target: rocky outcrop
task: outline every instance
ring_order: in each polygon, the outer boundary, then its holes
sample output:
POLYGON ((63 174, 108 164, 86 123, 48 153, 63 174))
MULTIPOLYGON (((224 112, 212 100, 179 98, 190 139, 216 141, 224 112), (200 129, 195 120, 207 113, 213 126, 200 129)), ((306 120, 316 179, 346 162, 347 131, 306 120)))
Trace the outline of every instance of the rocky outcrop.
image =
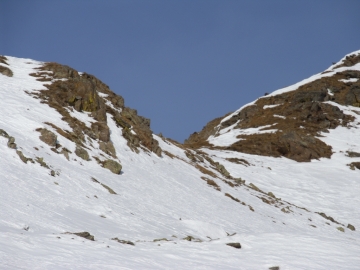
MULTIPOLYGON (((339 126, 346 126, 353 120, 353 116, 345 115, 334 103, 360 107, 360 72, 355 70, 339 72, 329 77, 322 78, 301 86, 296 90, 273 96, 265 96, 259 99, 251 105, 245 107, 225 121, 220 121, 226 117, 216 119, 208 123, 201 132, 193 134, 185 141, 185 145, 194 149, 204 147, 224 149, 259 155, 279 157, 283 156, 301 162, 323 157, 330 158, 332 154, 332 149, 319 139, 321 132, 326 132, 339 126), (240 129, 260 128, 262 133, 238 136, 238 141, 226 147, 217 147, 209 144, 207 140, 211 135, 218 136, 219 131, 230 126, 235 130, 240 129), (269 128, 272 132, 266 132, 269 128), (348 79, 359 79, 350 81, 348 79), (326 103, 331 100, 333 103, 326 103)), ((360 56, 350 56, 343 61, 346 66, 359 62, 360 56)))
POLYGON ((111 91, 108 86, 93 76, 86 73, 80 74, 75 70, 69 67, 55 63, 45 63, 37 72, 30 75, 37 77, 38 81, 50 81, 50 84, 46 84, 47 90, 42 91, 38 94, 32 93, 43 102, 54 108, 63 115, 63 120, 67 121, 73 130, 72 134, 66 137, 77 144, 82 145, 85 141, 85 134, 94 140, 98 140, 100 145, 100 149, 111 156, 116 157, 115 150, 110 139, 110 131, 107 124, 107 113, 111 115, 119 127, 123 128, 123 135, 128 141, 130 148, 137 152, 139 147, 152 151, 161 157, 161 149, 158 145, 157 141, 153 139, 150 127, 150 120, 138 115, 136 110, 131 109, 124 106, 124 99, 111 91), (80 121, 70 115, 69 109, 81 112, 88 112, 97 121, 91 124, 91 128, 87 127, 80 121))
POLYGON ((3 65, 8 65, 7 60, 8 60, 5 56, 1 56, 0 54, 0 64, 4 64, 2 65, 0 65, 0 74, 2 74, 6 76, 11 77, 13 76, 13 73, 11 69, 3 65))
POLYGON ((76 148, 75 153, 77 156, 86 161, 89 161, 90 160, 88 152, 83 148, 78 145, 76 148))
POLYGON ((7 67, 0 65, 0 74, 2 74, 6 76, 11 77, 13 76, 13 73, 11 69, 7 67))
POLYGON ((35 130, 41 133, 39 134, 41 134, 39 138, 44 142, 50 146, 54 146, 53 147, 57 145, 57 135, 50 131, 46 129, 40 128, 39 128, 35 130))
POLYGON ((108 169, 115 174, 120 174, 122 167, 117 161, 111 160, 107 160, 103 162, 103 164, 104 168, 108 169))

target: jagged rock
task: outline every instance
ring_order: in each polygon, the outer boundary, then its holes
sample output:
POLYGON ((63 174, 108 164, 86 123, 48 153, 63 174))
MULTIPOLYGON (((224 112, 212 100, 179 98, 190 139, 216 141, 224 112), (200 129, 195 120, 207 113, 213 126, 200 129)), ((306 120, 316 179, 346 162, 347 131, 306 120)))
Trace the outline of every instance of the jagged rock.
POLYGON ((2 129, 0 129, 0 136, 2 136, 6 138, 9 138, 9 136, 6 131, 5 131, 2 129))
POLYGON ((103 166, 108 169, 115 174, 120 174, 122 167, 119 163, 113 160, 106 160, 105 162, 104 160, 103 166))
POLYGON ((216 169, 223 175, 228 178, 230 177, 230 173, 227 171, 223 165, 217 162, 215 163, 216 165, 216 169))
POLYGON ((27 164, 27 162, 29 159, 24 156, 22 152, 23 151, 17 150, 16 152, 21 160, 26 164, 27 164))
POLYGON ((36 157, 36 162, 38 162, 42 167, 49 168, 49 167, 44 161, 42 157, 36 157))
POLYGON ((39 138, 44 142, 50 146, 56 146, 57 142, 57 135, 53 133, 53 132, 46 129, 40 128, 35 130, 41 133, 41 134, 39 138))
POLYGON ((104 152, 109 155, 110 155, 115 158, 116 156, 116 151, 114 147, 112 142, 108 141, 110 142, 99 142, 99 148, 104 152))
POLYGON ((78 145, 76 147, 75 154, 79 157, 86 161, 89 161, 90 157, 89 159, 89 155, 87 151, 83 148, 78 145))
POLYGON ((360 157, 360 153, 351 151, 347 151, 347 156, 350 157, 360 157))
POLYGON ((226 243, 226 245, 239 249, 241 248, 241 244, 237 242, 233 243, 226 243))
POLYGON ((79 232, 77 233, 73 233, 73 234, 84 238, 92 241, 95 241, 94 236, 92 235, 88 232, 79 232))
POLYGON ((68 149, 64 148, 63 147, 60 153, 64 155, 67 160, 69 160, 69 153, 71 153, 68 149))
POLYGON ((359 169, 360 171, 360 162, 353 162, 349 164, 350 168, 350 169, 355 170, 355 168, 359 169))
POLYGON ((155 153, 157 156, 161 157, 162 151, 162 150, 159 146, 159 145, 158 141, 152 138, 151 143, 151 151, 155 153))
POLYGON ((198 238, 195 238, 191 236, 186 236, 188 237, 183 238, 183 240, 195 242, 202 242, 202 240, 198 238))
POLYGON ((110 240, 114 240, 122 244, 126 244, 135 246, 136 245, 132 242, 127 240, 121 240, 117 238, 113 238, 110 240))
POLYGON ((8 140, 7 146, 12 149, 16 149, 17 147, 16 143, 15 142, 15 138, 10 136, 9 135, 8 140))
POLYGON ((0 73, 6 76, 11 77, 13 76, 13 73, 11 69, 7 67, 0 65, 0 73))
POLYGON ((223 127, 227 127, 232 125, 236 123, 237 121, 242 120, 248 119, 253 116, 257 113, 259 109, 257 105, 255 103, 254 105, 250 105, 241 110, 238 114, 234 115, 229 119, 221 123, 222 128, 223 127))
POLYGON ((94 122, 96 123, 92 123, 91 128, 95 136, 95 138, 101 140, 99 141, 108 142, 110 139, 110 130, 106 123, 104 122, 94 122))
POLYGON ((355 231, 355 227, 353 225, 349 224, 348 223, 347 228, 353 231, 355 231))

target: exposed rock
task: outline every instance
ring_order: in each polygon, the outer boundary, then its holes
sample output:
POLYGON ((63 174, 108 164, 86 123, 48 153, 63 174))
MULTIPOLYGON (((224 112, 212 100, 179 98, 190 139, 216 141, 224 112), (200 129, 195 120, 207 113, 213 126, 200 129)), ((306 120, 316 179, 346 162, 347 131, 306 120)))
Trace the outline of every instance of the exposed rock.
POLYGON ((108 186, 104 184, 99 182, 98 180, 93 177, 91 177, 91 180, 94 182, 99 184, 106 189, 107 189, 110 194, 112 194, 116 195, 117 193, 112 189, 108 186))
POLYGON ((63 147, 60 153, 64 155, 67 160, 69 160, 69 153, 71 153, 68 149, 64 148, 63 147))
MULTIPOLYGON (((46 63, 42 67, 38 68, 38 72, 31 74, 41 81, 49 81, 49 75, 48 71, 51 71, 50 79, 51 83, 45 85, 47 89, 31 95, 40 98, 45 103, 54 108, 63 115, 63 120, 68 122, 73 131, 69 134, 64 133, 62 135, 76 143, 80 144, 84 142, 84 134, 88 135, 91 139, 97 139, 104 142, 110 142, 109 129, 107 125, 107 113, 112 115, 118 126, 123 127, 124 137, 129 141, 129 146, 133 151, 140 152, 137 148, 141 145, 160 156, 161 156, 161 149, 156 141, 152 137, 152 132, 150 128, 150 120, 141 116, 137 115, 137 111, 124 106, 124 99, 111 91, 108 86, 93 76, 86 73, 80 74, 72 68, 55 63, 46 63), (69 114, 69 107, 80 112, 90 112, 92 117, 99 122, 93 123, 91 129, 86 127, 84 123, 69 114), (132 134, 129 130, 131 127, 136 134, 132 134), (57 79, 67 79, 65 80, 52 80, 52 78, 57 79), (110 101, 111 105, 107 105, 110 101)), ((110 145, 106 151, 113 152, 110 145)))
POLYGON ((316 213, 323 217, 324 218, 331 221, 332 222, 337 224, 341 224, 335 220, 330 216, 328 216, 324 213, 318 212, 314 212, 316 213))
POLYGON ((108 169, 115 174, 120 174, 122 167, 119 163, 113 160, 106 160, 105 162, 104 160, 103 166, 108 169))
POLYGON ((230 177, 230 173, 227 171, 223 165, 217 162, 215 162, 216 169, 224 176, 228 178, 230 177))
POLYGON ((94 236, 92 235, 88 232, 79 232, 77 233, 73 233, 73 234, 84 238, 92 241, 95 241, 94 236))
POLYGON ((226 243, 226 245, 239 249, 241 248, 241 244, 238 242, 234 242, 236 243, 226 243))
POLYGON ((9 135, 8 140, 7 146, 12 149, 16 149, 17 147, 16 143, 15 142, 15 138, 10 136, 9 135))
POLYGON ((7 57, 6 57, 2 55, 0 55, 0 63, 7 65, 8 65, 7 60, 8 60, 7 57))
POLYGON ((230 119, 223 122, 221 124, 222 127, 226 127, 230 126, 234 124, 240 120, 246 120, 252 117, 257 113, 259 109, 257 105, 255 103, 254 105, 250 105, 241 110, 238 114, 232 116, 230 119))
POLYGON ((342 227, 337 227, 338 230, 342 232, 345 232, 345 229, 342 227))
POLYGON ((186 236, 188 237, 183 238, 183 240, 195 242, 202 242, 202 240, 198 238, 195 238, 191 236, 186 236))
POLYGON ((11 77, 13 76, 13 73, 11 69, 2 65, 0 65, 0 74, 2 74, 6 76, 11 77))
POLYGON ((132 242, 127 240, 121 240, 117 238, 113 238, 110 240, 114 240, 122 244, 126 244, 135 246, 136 245, 132 242))
POLYGON ((96 123, 92 123, 91 128, 95 136, 95 138, 101 141, 105 142, 109 142, 110 138, 110 130, 106 123, 107 122, 94 122, 96 123))
POLYGON ((111 156, 115 158, 116 158, 116 151, 114 147, 112 142, 110 141, 108 142, 99 142, 99 147, 102 151, 111 156))
POLYGON ((28 158, 23 155, 22 151, 18 150, 16 152, 21 160, 26 164, 27 164, 27 161, 32 160, 28 158))
POLYGON ((318 159, 323 157, 330 158, 332 154, 332 148, 317 138, 324 132, 328 132, 329 129, 333 129, 340 125, 345 126, 355 118, 345 114, 333 103, 323 103, 327 101, 332 101, 344 105, 360 106, 360 81, 349 84, 340 81, 349 77, 360 77, 360 72, 340 72, 330 77, 325 77, 301 86, 297 90, 283 93, 275 96, 268 95, 258 99, 254 104, 245 107, 225 121, 221 122, 226 116, 219 118, 208 123, 201 132, 192 134, 185 142, 186 146, 197 149, 204 147, 242 152, 250 154, 278 157, 283 156, 301 162, 307 162, 313 159, 318 159), (216 137, 221 135, 220 130, 231 126, 233 130, 240 129, 260 128, 263 134, 238 135, 238 141, 229 146, 223 147, 210 145, 207 139, 212 135, 216 137), (272 131, 264 133, 267 129, 272 131), (274 117, 279 115, 283 117, 274 117))
POLYGON ((353 162, 349 164, 350 168, 350 169, 355 170, 355 168, 359 169, 360 171, 360 162, 353 162))
POLYGON ((57 142, 57 134, 56 136, 53 132, 46 129, 40 128, 39 128, 35 130, 41 133, 41 134, 39 138, 44 142, 50 146, 56 146, 57 142))
POLYGON ((347 156, 350 157, 360 157, 360 153, 351 151, 347 151, 347 156))
POLYGON ((355 227, 353 225, 349 224, 348 223, 347 228, 353 231, 355 231, 355 227))
POLYGON ((154 239, 153 242, 166 241, 170 241, 166 238, 161 238, 157 239, 154 239))
POLYGON ((76 147, 75 154, 79 157, 86 161, 89 161, 90 160, 88 152, 83 148, 78 145, 76 147))
POLYGON ((0 136, 2 136, 6 138, 9 138, 9 136, 6 131, 5 131, 2 129, 0 129, 0 136))
POLYGON ((36 157, 36 162, 38 162, 41 166, 49 169, 49 167, 44 161, 42 157, 36 157))
POLYGON ((269 270, 280 270, 280 267, 278 266, 272 266, 274 267, 269 267, 269 270))

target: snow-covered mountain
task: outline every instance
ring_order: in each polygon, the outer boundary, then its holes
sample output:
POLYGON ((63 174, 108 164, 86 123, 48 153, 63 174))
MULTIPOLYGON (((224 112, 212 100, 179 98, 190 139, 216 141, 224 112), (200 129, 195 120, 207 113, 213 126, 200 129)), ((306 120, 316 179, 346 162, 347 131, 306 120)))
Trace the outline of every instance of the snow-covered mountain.
POLYGON ((7 56, 0 56, 0 269, 360 269, 360 197, 360 81, 360 50, 346 56, 323 72, 296 84, 266 95, 228 115, 211 121, 202 131, 192 134, 184 144, 153 134, 150 128, 150 120, 138 115, 136 111, 125 106, 123 98, 115 94, 103 83, 93 76, 56 63, 47 63, 7 56))

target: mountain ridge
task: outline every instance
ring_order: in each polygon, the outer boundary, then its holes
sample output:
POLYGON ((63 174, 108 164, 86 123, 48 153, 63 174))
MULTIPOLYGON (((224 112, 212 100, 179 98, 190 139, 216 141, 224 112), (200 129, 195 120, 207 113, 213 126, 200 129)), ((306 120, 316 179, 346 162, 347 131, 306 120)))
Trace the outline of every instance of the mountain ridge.
POLYGON ((350 93, 358 84, 358 50, 326 70, 323 77, 334 75, 335 79, 327 83, 344 86, 338 92, 330 93, 321 89, 309 96, 285 97, 301 105, 300 112, 311 112, 311 116, 302 119, 301 125, 294 125, 296 132, 303 129, 308 131, 309 141, 293 136, 289 152, 278 155, 262 153, 263 145, 257 145, 258 153, 243 151, 245 146, 231 147, 249 135, 261 136, 257 141, 268 143, 262 136, 284 129, 289 122, 282 118, 291 116, 296 106, 288 105, 289 114, 284 116, 281 103, 288 91, 277 97, 274 92, 224 117, 217 118, 195 137, 202 137, 200 142, 190 138, 184 145, 151 133, 149 119, 137 115, 135 110, 125 107, 123 98, 115 94, 103 83, 93 76, 62 65, 12 57, 0 57, 0 102, 1 200, 2 206, 0 228, 5 233, 0 236, 0 256, 5 269, 30 268, 46 269, 163 268, 178 268, 201 267, 211 269, 265 269, 278 265, 282 269, 325 269, 331 267, 342 269, 356 269, 360 262, 358 257, 360 217, 357 210, 360 204, 357 192, 359 186, 358 167, 360 147, 356 139, 359 135, 360 109, 356 104, 340 104, 335 102, 345 100, 341 91, 350 93), (315 149, 321 144, 331 147, 331 153, 310 157, 302 149, 315 149), (349 78, 327 72, 331 69, 352 69, 349 78), (224 244, 241 243, 240 251, 224 244), (267 113, 262 122, 255 121, 262 113, 267 113), (280 124, 275 125, 268 119, 276 119, 280 124), (255 104, 262 109, 249 110, 255 104), (319 128, 327 120, 330 124, 319 128), (314 147, 310 138, 316 138, 314 147), (301 152, 298 156, 286 155, 301 152))

